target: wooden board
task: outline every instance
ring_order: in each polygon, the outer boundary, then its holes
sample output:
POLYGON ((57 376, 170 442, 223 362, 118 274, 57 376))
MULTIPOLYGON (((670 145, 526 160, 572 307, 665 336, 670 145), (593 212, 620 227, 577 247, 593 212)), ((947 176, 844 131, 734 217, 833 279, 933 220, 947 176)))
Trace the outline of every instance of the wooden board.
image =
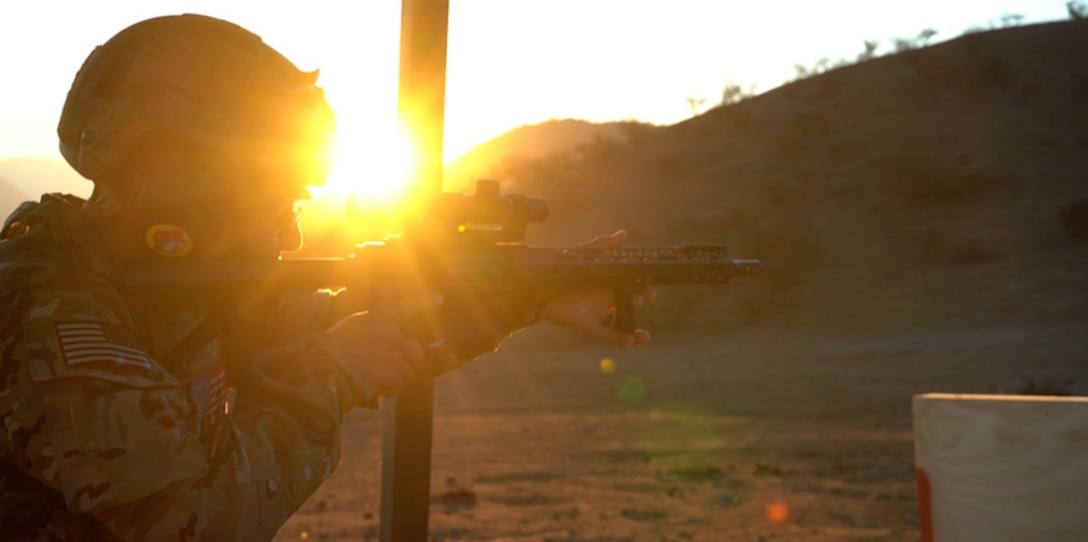
POLYGON ((964 541, 1088 541, 1088 397, 927 394, 913 397, 913 408, 916 464, 919 480, 919 514, 923 539, 941 542, 964 541))

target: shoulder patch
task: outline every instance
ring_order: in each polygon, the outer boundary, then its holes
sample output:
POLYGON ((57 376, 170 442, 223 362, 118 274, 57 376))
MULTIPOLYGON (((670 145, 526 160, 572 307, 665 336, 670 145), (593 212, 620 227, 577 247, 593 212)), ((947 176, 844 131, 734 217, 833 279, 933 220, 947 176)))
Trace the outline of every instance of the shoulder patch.
POLYGON ((150 356, 131 330, 123 326, 106 322, 84 321, 64 321, 55 323, 56 335, 65 364, 71 367, 90 364, 115 364, 119 366, 151 370, 152 366, 150 356))

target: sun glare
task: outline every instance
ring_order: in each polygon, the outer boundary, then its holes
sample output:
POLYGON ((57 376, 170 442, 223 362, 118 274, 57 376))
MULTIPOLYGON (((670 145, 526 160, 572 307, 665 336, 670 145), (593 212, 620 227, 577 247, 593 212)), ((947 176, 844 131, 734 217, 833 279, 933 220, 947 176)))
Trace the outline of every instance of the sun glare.
POLYGON ((406 132, 394 128, 383 131, 357 123, 353 125, 371 128, 367 131, 353 130, 350 123, 342 123, 331 153, 331 170, 324 185, 310 187, 311 196, 299 223, 306 238, 304 249, 311 255, 339 254, 361 241, 381 238, 398 232, 398 225, 410 201, 409 194, 410 181, 417 161, 413 155, 406 132))
POLYGON ((326 185, 315 190, 315 196, 338 196, 384 202, 392 202, 408 188, 412 168, 416 161, 412 153, 407 134, 401 129, 391 129, 386 137, 352 137, 351 131, 338 137, 334 157, 334 165, 326 185))

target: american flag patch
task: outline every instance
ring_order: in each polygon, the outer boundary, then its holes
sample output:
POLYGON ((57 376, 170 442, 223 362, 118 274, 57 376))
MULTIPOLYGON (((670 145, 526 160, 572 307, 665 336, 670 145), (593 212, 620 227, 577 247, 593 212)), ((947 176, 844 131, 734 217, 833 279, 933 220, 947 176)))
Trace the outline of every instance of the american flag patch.
POLYGON ((55 325, 61 351, 68 366, 99 363, 109 363, 151 370, 151 364, 149 355, 130 329, 119 325, 101 322, 71 321, 73 322, 59 322, 55 325))
POLYGON ((219 366, 211 373, 191 381, 189 385, 190 392, 200 411, 201 416, 223 412, 223 406, 227 398, 226 373, 223 367, 219 366))

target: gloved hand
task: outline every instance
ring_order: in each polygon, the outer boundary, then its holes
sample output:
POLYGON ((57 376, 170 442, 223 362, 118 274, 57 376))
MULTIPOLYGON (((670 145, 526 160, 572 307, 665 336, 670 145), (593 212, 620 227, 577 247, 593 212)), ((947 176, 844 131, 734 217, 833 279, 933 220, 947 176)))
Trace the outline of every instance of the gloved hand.
MULTIPOLYGON (((441 317, 447 355, 443 357, 431 355, 432 360, 437 359, 437 374, 443 373, 497 348, 503 339, 543 318, 558 325, 582 332, 604 343, 621 347, 629 347, 648 343, 651 334, 645 329, 636 329, 629 332, 618 331, 611 326, 616 310, 616 293, 612 287, 601 285, 574 286, 552 291, 521 292, 514 296, 506 294, 462 299, 447 299, 441 317)), ((577 246, 606 248, 622 246, 628 236, 622 229, 609 236, 601 236, 577 246)), ((636 289, 629 301, 632 310, 636 313, 656 300, 656 291, 644 286, 636 289)))
POLYGON ((334 358, 367 394, 369 399, 376 395, 395 396, 402 392, 415 375, 426 368, 427 346, 406 332, 406 322, 415 317, 433 312, 442 305, 441 296, 434 295, 400 302, 367 312, 352 314, 342 319, 325 331, 311 336, 310 342, 334 358))
MULTIPOLYGON (((549 300, 541 310, 541 317, 556 324, 582 332, 604 343, 621 347, 629 347, 644 344, 650 340, 650 333, 644 329, 636 329, 631 332, 620 332, 610 326, 615 313, 615 293, 612 288, 604 286, 586 286, 569 290, 549 300)), ((602 236, 578 246, 606 248, 622 246, 627 237, 626 231, 620 230, 609 236, 602 236)), ((630 300, 632 310, 636 313, 656 300, 656 291, 644 286, 636 290, 630 300)))
POLYGON ((495 350, 502 341, 517 331, 534 323, 539 319, 526 301, 514 298, 507 293, 463 292, 451 292, 445 297, 441 307, 418 313, 406 321, 403 328, 407 334, 426 346, 422 365, 416 368, 435 377, 463 366, 481 355, 495 350))

